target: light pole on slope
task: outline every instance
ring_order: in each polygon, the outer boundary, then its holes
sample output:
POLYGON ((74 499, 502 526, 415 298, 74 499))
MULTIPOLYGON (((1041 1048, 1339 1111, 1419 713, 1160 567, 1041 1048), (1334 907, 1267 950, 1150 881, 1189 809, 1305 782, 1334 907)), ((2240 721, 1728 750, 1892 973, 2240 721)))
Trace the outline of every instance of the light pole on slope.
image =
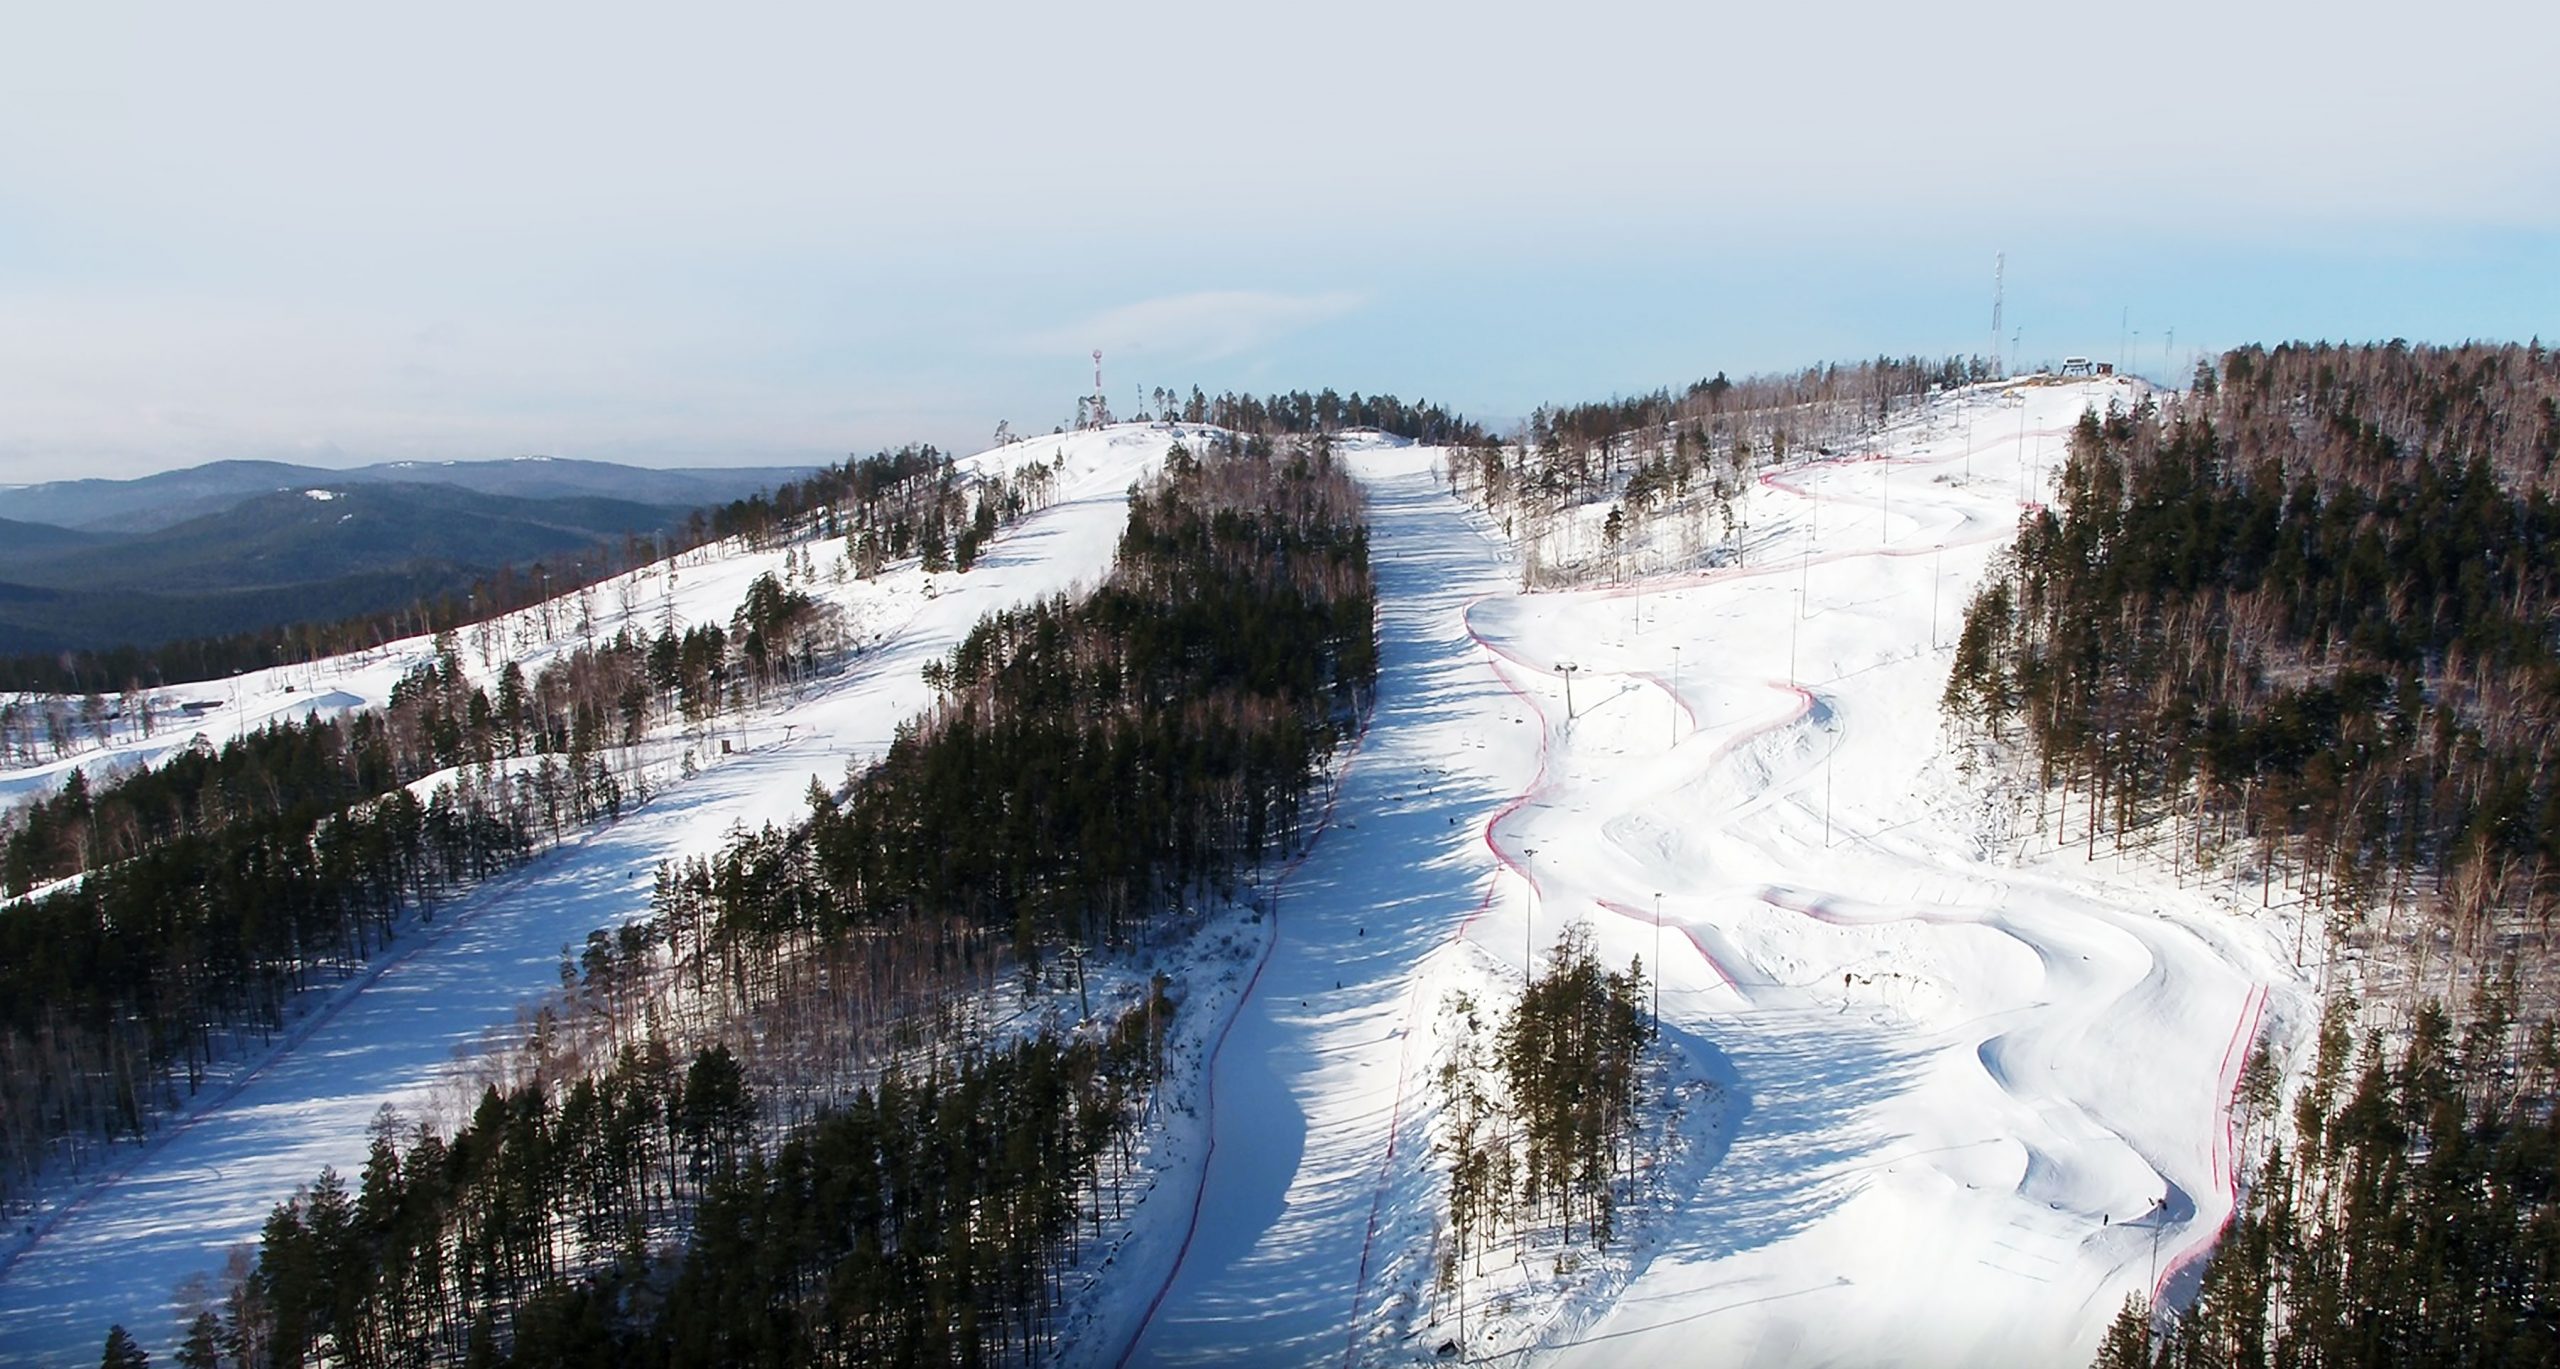
POLYGON ((1530 985, 1533 971, 1534 945, 1534 914, 1536 887, 1527 863, 1537 855, 1536 848, 1523 848, 1522 874, 1525 886, 1524 899, 1524 994, 1530 985))
POLYGON ((1833 788, 1833 762, 1840 740, 1840 735, 1835 722, 1831 728, 1832 742, 1825 759, 1825 797, 1824 820, 1825 846, 1827 850, 1832 843, 1831 809, 1833 788))

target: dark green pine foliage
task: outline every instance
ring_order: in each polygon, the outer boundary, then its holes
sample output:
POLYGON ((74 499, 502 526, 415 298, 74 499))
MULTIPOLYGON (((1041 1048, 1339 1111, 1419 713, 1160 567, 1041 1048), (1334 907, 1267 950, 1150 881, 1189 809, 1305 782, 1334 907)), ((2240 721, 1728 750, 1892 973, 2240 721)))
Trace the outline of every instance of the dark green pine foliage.
POLYGON ((147 1369, 149 1357, 129 1333, 120 1324, 111 1327, 105 1342, 101 1365, 103 1369, 147 1369))
POLYGON ((245 1364, 511 1363, 521 1365, 930 1364, 1024 1362, 1054 1347, 1053 1291, 1100 1190, 1098 1168, 1145 1099, 1157 1069, 1149 1028, 1174 1010, 1162 999, 1094 1038, 1069 1042, 1047 1035, 885 1076, 768 1151, 754 1143, 755 1109, 725 1048, 703 1052, 683 1071, 642 1048, 560 1097, 538 1085, 485 1095, 471 1122, 448 1141, 429 1129, 380 1128, 358 1192, 329 1172, 270 1215, 254 1272, 232 1297, 225 1340, 245 1364), (680 1259, 651 1238, 670 1211, 692 1214, 680 1259))
MULTIPOLYGON (((2313 1075, 2294 1102, 2295 1147, 2272 1155, 2254 1175, 2243 1206, 2207 1264, 2195 1302, 2149 1337, 2161 1369, 2252 1369, 2256 1366, 2502 1366, 2560 1362, 2560 1124, 2551 1105, 2560 1076, 2560 1042, 2548 1024, 2528 1031, 2514 1022, 2514 982, 2486 990, 2461 1030, 2437 1007, 2423 1009, 2405 1046, 2392 1051, 2376 1036, 2354 1050, 2345 1005, 2335 1005, 2323 1029, 2313 1075)), ((2100 1364, 2141 1364, 2126 1354, 2121 1317, 2100 1364)))
POLYGON ((2022 521, 2011 570, 1978 595, 1960 638, 1944 701, 1952 713, 2033 741, 2071 838, 2152 846, 2179 867, 2246 851, 2268 892, 2279 878, 2328 915, 2333 934, 2369 935, 2410 957, 2410 982, 2471 1003, 2466 1027, 2428 1008, 2399 1052, 2368 1042, 2357 1074, 2343 1009, 2335 1009, 2293 1114, 2290 1147, 2271 1145, 2190 1306, 2155 1337, 2136 1308, 2110 1334, 2103 1363, 2205 1365, 2548 1363, 2555 1341, 2554 1075, 2549 1027, 2518 1028, 2515 1004, 2550 1001, 2550 927, 2560 894, 2560 465, 2560 359, 2538 346, 2245 348, 2223 355, 2171 409, 2085 415, 2075 427, 2056 505, 2022 521))
POLYGON ((2172 410, 2084 415, 2073 435, 2058 504, 2021 525, 2011 572, 1983 589, 1967 618, 1944 699, 1951 712, 1997 729, 2023 727, 2064 796, 2063 831, 2158 845, 2182 864, 2236 845, 2253 848, 2267 884, 2281 878, 2347 919, 2373 918, 2394 936, 2416 909, 2450 924, 2456 952, 2443 966, 2492 964, 2521 931, 2549 927, 2560 893, 2560 504, 2554 504, 2560 358, 2534 347, 2392 347, 2247 349, 2224 357, 2223 373, 2172 410))
MULTIPOLYGON (((15 894, 76 874, 82 885, 14 908, 0 922, 0 1199, 26 1185, 48 1158, 145 1131, 158 1113, 192 1093, 215 1058, 279 1030, 290 997, 370 959, 414 916, 433 916, 433 904, 646 797, 650 778, 628 748, 662 718, 708 719, 802 681, 843 650, 837 616, 786 576, 757 577, 730 620, 585 642, 531 678, 510 661, 491 694, 464 673, 459 633, 439 632, 433 655, 397 683, 382 710, 270 726, 215 748, 203 741, 95 791, 77 770, 61 792, 0 817, 0 892, 15 894), (461 771, 436 799, 421 801, 405 787, 444 769, 461 771), (477 768, 521 758, 539 762, 501 775, 477 768)), ((935 449, 912 448, 856 461, 698 520, 685 546, 728 537, 764 547, 849 532, 905 542, 916 528, 977 508, 970 527, 983 540, 1048 497, 1055 472, 1035 465, 1003 481, 964 481, 935 449)), ((482 602, 506 610, 536 601, 503 577, 482 602)), ((0 713, 0 753, 28 724, 0 713)))
POLYGON ((1567 926, 1552 950, 1546 972, 1533 981, 1509 1020, 1500 1029, 1498 1053, 1522 1146, 1517 1200, 1527 1221, 1553 1212, 1570 1242, 1578 1215, 1595 1244, 1606 1245, 1614 1232, 1614 1180, 1634 1175, 1635 1115, 1643 1050, 1654 1038, 1655 1027, 1645 1006, 1645 982, 1640 964, 1619 972, 1605 971, 1592 951, 1590 925, 1578 922, 1567 926))
POLYGON ((395 685, 383 709, 273 724, 217 747, 202 741, 94 790, 77 771, 59 794, 24 806, 0 830, 0 889, 13 894, 77 874, 80 884, 12 907, 0 921, 0 1197, 24 1185, 66 1138, 77 1146, 144 1133, 156 1115, 193 1092, 215 1059, 280 1030, 291 997, 365 963, 438 903, 646 797, 649 779, 627 747, 667 715, 712 716, 806 673, 833 644, 826 618, 806 595, 762 577, 739 610, 740 633, 763 653, 739 652, 715 624, 653 641, 630 632, 574 649, 530 678, 510 663, 493 695, 468 679, 453 636, 395 685), (424 801, 407 787, 444 771, 456 772, 424 801), (483 766, 530 760, 502 773, 483 766))
POLYGON ((1490 1246, 1500 1225, 1519 1230, 1554 1220, 1568 1245, 1580 1234, 1603 1247, 1615 1236, 1618 1203, 1636 1174, 1637 1111, 1647 1050, 1657 1038, 1640 962, 1613 973, 1596 960, 1588 923, 1569 924, 1509 1018, 1495 1026, 1489 1059, 1477 1008, 1470 998, 1454 999, 1452 1048, 1438 1075, 1446 1128, 1437 1150, 1450 1168, 1450 1246, 1443 1252, 1442 1282, 1455 1284, 1463 1264, 1490 1246), (1498 1095, 1485 1086, 1494 1073, 1504 1086, 1498 1095))

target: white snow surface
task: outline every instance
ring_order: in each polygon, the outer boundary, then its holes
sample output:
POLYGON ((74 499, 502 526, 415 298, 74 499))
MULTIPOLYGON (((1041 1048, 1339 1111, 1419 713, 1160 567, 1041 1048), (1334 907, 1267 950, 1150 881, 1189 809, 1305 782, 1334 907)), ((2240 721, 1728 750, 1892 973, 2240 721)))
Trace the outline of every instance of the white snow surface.
POLYGON ((2085 1363, 2124 1296, 2188 1277, 2234 1202, 2229 1099, 2251 1035, 2300 1021, 2306 987, 2285 949, 2290 922, 2256 915, 2227 886, 2183 887, 2153 864, 2038 840, 1999 786, 1962 768, 1937 706, 1962 608, 2052 470, 2083 407, 2135 399, 2124 382, 1969 390, 1883 436, 1878 449, 1773 472, 1753 495, 1744 565, 1572 593, 1522 594, 1501 544, 1434 485, 1436 452, 1360 450, 1382 592, 1382 684, 1373 725, 1344 779, 1338 817, 1282 899, 1275 951, 1212 1066, 1209 1156, 1186 1249, 1159 1287, 1125 1292, 1140 1328, 1080 1357, 1094 1363, 1425 1363, 1459 1328, 1428 1294, 1440 1190, 1429 1082, 1440 999, 1458 987, 1497 1007, 1567 919, 1591 920, 1604 961, 1662 960, 1664 1033, 1685 1098, 1682 1151, 1627 1218, 1631 1239, 1578 1280, 1489 1260, 1471 1279, 1466 1358, 1592 1366, 1659 1363, 2036 1365, 2085 1363))
MULTIPOLYGON (((1652 1179, 1616 1251, 1572 1277, 1490 1259, 1470 1281, 1466 1358, 1549 1364, 2084 1364, 2123 1297, 2190 1273, 2234 1202, 2229 1098, 2251 1034, 2297 1035, 2309 997, 2281 918, 2141 858, 2084 857, 2078 815, 2058 845, 1941 725, 1937 703, 1962 610, 2089 405, 2134 398, 2126 381, 1974 389, 1941 401, 1861 453, 1773 471, 1751 495, 1743 565, 1582 591, 1522 595, 1506 546, 1437 482, 1443 452, 1377 441, 1344 444, 1367 489, 1380 596, 1380 698, 1364 737, 1337 765, 1330 824, 1302 856, 1272 872, 1277 912, 1245 933, 1182 1030, 1207 1071, 1149 1132, 1158 1171, 1070 1310, 1067 1364, 1422 1364, 1458 1327, 1428 1294, 1440 1189, 1429 1082, 1443 994, 1457 987, 1498 1008, 1569 918, 1591 920, 1604 961, 1660 963, 1668 1075, 1688 1098, 1678 1156, 1652 1179)), ((1120 494, 1170 440, 1161 427, 1020 443, 981 460, 1069 458, 1059 505, 1003 536, 980 568, 927 599, 911 570, 843 594, 886 641, 822 693, 736 731, 749 746, 638 812, 488 889, 308 1025, 285 1051, 82 1198, 0 1275, 0 1365, 92 1357, 110 1318, 166 1344, 171 1286, 254 1233, 268 1206, 326 1162, 352 1173, 379 1101, 426 1098, 451 1056, 551 978, 560 944, 642 912, 656 859, 710 848, 729 825, 790 817, 813 773, 831 781, 927 701, 915 669, 991 608, 1099 576, 1123 516, 1120 494)), ((722 615, 777 553, 682 569, 683 614, 722 615)), ((322 670, 318 684, 373 702, 425 646, 322 670)), ((216 728, 297 709, 277 680, 250 683, 216 728)))

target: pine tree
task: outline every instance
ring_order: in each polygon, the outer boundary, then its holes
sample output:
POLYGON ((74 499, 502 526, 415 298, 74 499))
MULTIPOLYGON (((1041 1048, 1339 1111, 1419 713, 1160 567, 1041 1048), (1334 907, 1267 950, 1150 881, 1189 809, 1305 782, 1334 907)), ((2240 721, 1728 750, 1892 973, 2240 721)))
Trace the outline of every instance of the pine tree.
POLYGON ((101 1369, 147 1369, 150 1357, 121 1325, 111 1326, 105 1342, 101 1369))

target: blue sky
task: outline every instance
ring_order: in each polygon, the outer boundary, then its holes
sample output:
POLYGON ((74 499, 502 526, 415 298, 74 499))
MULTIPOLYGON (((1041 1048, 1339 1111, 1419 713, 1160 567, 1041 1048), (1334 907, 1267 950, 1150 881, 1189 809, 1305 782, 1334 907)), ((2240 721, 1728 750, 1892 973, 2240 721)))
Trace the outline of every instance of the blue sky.
POLYGON ((2560 126, 2548 108, 2551 7, 2449 1, 2424 10, 2296 5, 1814 7, 1806 16, 1618 3, 1471 7, 1462 20, 1321 0, 1234 17, 1176 5, 999 6, 887 15, 782 6, 735 14, 652 6, 449 6, 397 20, 333 5, 250 5, 133 15, 25 5, 0 20, 0 483, 141 472, 233 456, 348 463, 549 453, 668 464, 817 461, 914 438, 973 448, 1002 420, 1026 430, 1065 420, 1101 346, 1117 404, 1152 386, 1390 390, 1505 418, 1540 404, 1861 355, 1988 350, 1992 254, 2008 253, 2008 319, 2029 359, 2126 351, 2148 373, 2242 340, 2560 336, 2560 126))

